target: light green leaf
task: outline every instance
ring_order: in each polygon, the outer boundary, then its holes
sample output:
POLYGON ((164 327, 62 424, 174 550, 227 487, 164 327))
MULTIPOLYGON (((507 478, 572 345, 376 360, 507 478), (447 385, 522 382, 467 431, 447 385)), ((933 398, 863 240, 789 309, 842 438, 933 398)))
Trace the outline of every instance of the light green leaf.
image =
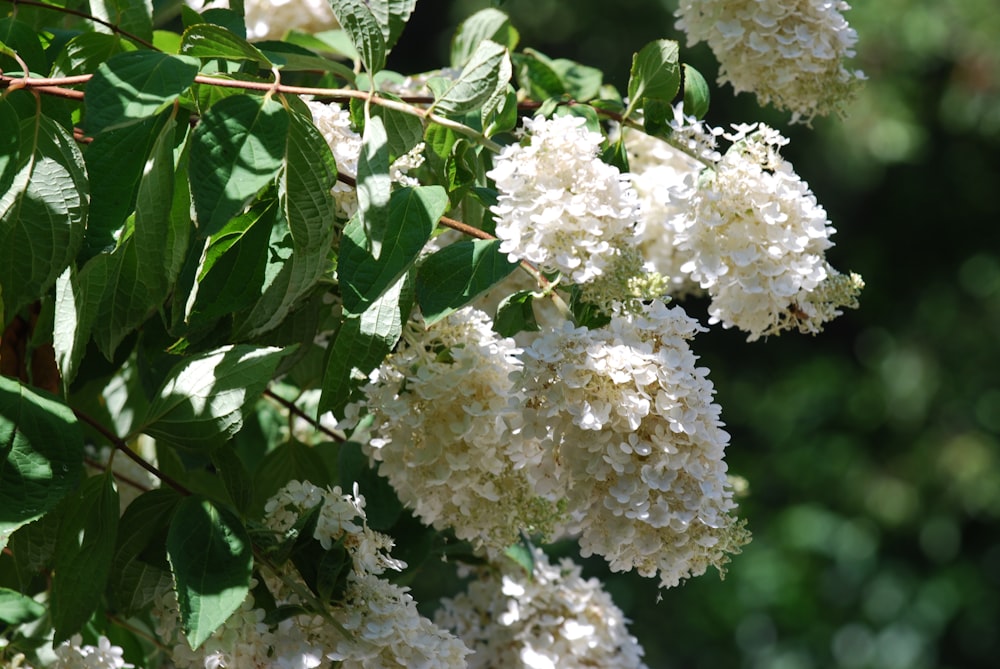
POLYGON ((189 88, 198 72, 199 63, 196 59, 185 56, 174 56, 158 52, 142 50, 117 54, 99 67, 87 86, 84 98, 84 123, 88 132, 95 135, 110 128, 134 122, 138 119, 156 114, 189 88))
POLYGON ((329 256, 335 233, 335 207, 331 191, 336 179, 336 165, 329 146, 309 119, 293 113, 284 150, 283 167, 279 181, 279 201, 287 228, 276 225, 272 234, 271 251, 263 293, 250 312, 236 323, 235 329, 239 336, 256 336, 278 326, 296 305, 329 269, 329 256))
POLYGON ((128 616, 142 611, 154 602, 155 598, 172 585, 169 565, 166 559, 166 544, 165 540, 173 513, 183 498, 171 488, 159 488, 143 493, 129 504, 120 520, 117 545, 112 560, 112 568, 107 590, 113 605, 128 616))
POLYGON ((372 370, 382 362, 398 341, 402 333, 403 323, 408 319, 412 306, 412 290, 408 275, 403 277, 362 314, 345 319, 329 348, 318 412, 332 411, 335 415, 342 416, 344 407, 351 401, 357 388, 372 370))
POLYGON ((432 109, 447 115, 456 115, 479 109, 489 100, 496 97, 498 91, 505 93, 512 74, 511 60, 506 47, 489 40, 484 40, 477 47, 457 79, 446 87, 437 95, 432 109))
POLYGON ((683 64, 684 108, 685 115, 703 118, 708 111, 710 100, 710 90, 707 82, 698 70, 687 64, 683 64))
POLYGON ((517 30, 512 27, 506 14, 494 8, 487 8, 475 13, 463 22, 459 27, 451 42, 450 59, 451 68, 464 68, 481 42, 489 40, 507 47, 511 52, 517 45, 519 38, 517 30))
POLYGON ((348 82, 353 83, 356 77, 355 73, 343 63, 320 56, 307 49, 297 45, 286 42, 272 41, 256 42, 256 47, 264 54, 269 61, 282 70, 289 71, 303 71, 326 72, 334 74, 348 82))
POLYGON ((215 234, 234 216, 238 214, 255 195, 277 175, 283 164, 289 124, 289 114, 283 106, 272 99, 239 95, 223 99, 206 111, 191 137, 190 185, 200 232, 205 236, 215 234))
POLYGON ((634 55, 628 85, 629 104, 624 116, 628 117, 646 98, 668 103, 677 93, 680 83, 680 73, 678 59, 678 44, 671 40, 658 40, 649 43, 634 55))
POLYGON ((64 385, 68 388, 74 380, 91 336, 92 326, 97 315, 102 295, 105 289, 106 275, 102 268, 97 270, 101 277, 94 276, 87 280, 82 280, 76 270, 75 266, 71 264, 56 281, 56 299, 53 332, 53 344, 59 369, 64 385))
POLYGON ((389 153, 389 145, 383 117, 376 115, 370 115, 366 106, 361 153, 358 160, 357 179, 357 193, 358 207, 356 217, 365 233, 365 246, 376 259, 380 256, 383 237, 386 233, 391 187, 389 153))
POLYGON ((338 274, 345 313, 361 314, 405 273, 416 259, 449 204, 446 191, 440 185, 399 189, 391 195, 389 220, 383 241, 381 255, 376 259, 366 249, 364 232, 356 218, 349 223, 342 236, 338 268, 338 274))
POLYGON ((567 91, 558 73, 546 61, 539 58, 537 52, 533 53, 518 53, 512 55, 513 63, 517 70, 517 81, 520 88, 533 100, 541 102, 564 95, 567 91))
MULTIPOLYGON (((153 36, 152 21, 152 0, 90 0, 91 14, 106 21, 111 24, 117 26, 123 30, 147 41, 151 41, 153 36)), ((98 24, 94 27, 99 30, 110 30, 98 24)))
POLYGON ((430 325, 467 304, 514 271, 518 263, 511 263, 504 254, 499 251, 500 240, 467 240, 454 243, 429 256, 420 266, 417 273, 416 290, 417 300, 426 323, 430 325))
POLYGON ((105 33, 89 32, 74 36, 65 46, 56 58, 52 68, 51 77, 58 77, 91 73, 100 65, 112 57, 124 51, 131 51, 136 49, 130 43, 121 39, 115 35, 105 33))
POLYGON ((382 32, 387 52, 396 43, 416 5, 417 0, 369 0, 368 5, 382 32))
POLYGON ((377 116, 382 119, 388 143, 390 160, 394 160, 406 154, 423 140, 424 126, 419 117, 393 109, 378 106, 371 109, 372 116, 377 116))
POLYGON ((9 625, 16 625, 37 620, 45 614, 46 608, 32 599, 14 590, 4 587, 0 587, 0 622, 9 625))
POLYGON ((243 525, 232 513, 207 501, 192 496, 181 501, 174 515, 167 537, 167 551, 175 580, 182 628, 191 647, 196 649, 239 608, 248 593, 253 561, 251 542, 243 525))
POLYGON ((169 373, 162 387, 156 392, 144 418, 132 433, 142 432, 176 446, 192 448, 203 448, 229 438, 242 427, 244 414, 249 410, 271 380, 279 361, 288 351, 276 348, 264 348, 245 345, 230 345, 181 360, 169 373))
MULTIPOLYGON (((0 163, 0 177, 8 186, 0 195, 0 293, 4 296, 5 314, 12 315, 48 290, 76 254, 80 247, 87 222, 89 189, 82 156, 71 135, 59 124, 44 116, 35 116, 10 126, 9 130, 20 133, 16 159, 0 163)), ((2 120, 11 120, 7 101, 0 103, 2 120)), ((6 140, 8 151, 14 142, 6 140)))
POLYGON ((53 643, 59 644, 80 630, 90 617, 100 602, 110 571, 119 520, 119 500, 113 477, 109 474, 89 478, 84 483, 60 524, 55 553, 55 560, 50 602, 54 634, 53 643))
POLYGON ((348 35, 361 57, 362 63, 369 73, 373 74, 384 68, 387 51, 386 38, 378 21, 367 3, 363 0, 330 0, 333 12, 339 23, 348 35))
POLYGON ((194 57, 208 59, 220 58, 230 60, 241 60, 254 62, 261 68, 270 69, 272 64, 268 57, 257 48, 242 38, 223 27, 209 23, 198 23, 187 28, 182 35, 180 53, 194 57))
POLYGON ((0 376, 0 511, 0 535, 9 535, 20 527, 41 517, 55 507, 79 482, 83 452, 83 438, 75 416, 69 408, 47 393, 36 392, 9 378, 0 376))

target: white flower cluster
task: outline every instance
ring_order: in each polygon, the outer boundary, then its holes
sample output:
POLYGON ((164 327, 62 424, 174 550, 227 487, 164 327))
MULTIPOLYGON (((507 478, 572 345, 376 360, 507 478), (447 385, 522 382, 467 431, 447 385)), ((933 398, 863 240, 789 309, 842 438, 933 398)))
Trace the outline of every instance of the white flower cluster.
POLYGON ((469 659, 469 669, 511 668, 554 669, 583 669, 592 667, 643 668, 643 650, 627 630, 627 620, 596 579, 583 580, 579 567, 566 558, 553 566, 541 550, 534 549, 534 574, 510 562, 500 571, 481 570, 478 579, 470 582, 467 592, 443 601, 434 619, 437 624, 453 631, 475 651, 469 659))
MULTIPOLYGON (((280 40, 291 30, 308 33, 316 33, 340 27, 333 13, 329 0, 243 0, 248 41, 280 40)), ((186 0, 187 4, 199 10, 214 8, 230 8, 230 0, 186 0)))
POLYGON ((842 14, 851 7, 841 0, 681 0, 677 10, 677 27, 687 33, 689 46, 706 41, 720 63, 719 83, 730 82, 736 92, 754 91, 763 104, 772 103, 793 113, 793 121, 827 113, 842 106, 864 75, 859 71, 848 71, 843 61, 853 56, 857 35, 842 14))
MULTIPOLYGON (((635 569, 644 576, 659 576, 662 587, 672 587, 688 576, 699 575, 710 565, 720 568, 750 537, 732 514, 736 507, 723 458, 729 436, 722 428, 719 406, 713 402, 714 389, 687 343, 702 328, 679 307, 669 308, 655 301, 642 313, 614 317, 608 327, 594 330, 568 324, 561 330, 545 333, 524 351, 525 437, 541 441, 559 466, 555 474, 565 491, 573 518, 569 529, 578 533, 583 556, 602 554, 616 572, 635 569)), ((550 475, 543 469, 528 469, 529 475, 550 475)))
MULTIPOLYGON (((456 638, 421 616, 407 590, 378 577, 387 569, 401 570, 405 564, 388 556, 393 540, 368 528, 364 511, 365 501, 356 488, 353 495, 343 494, 339 487, 324 490, 306 482, 291 481, 266 503, 265 525, 279 534, 292 529, 301 514, 319 505, 314 537, 328 550, 336 544, 346 548, 353 566, 342 601, 335 603, 327 613, 335 625, 317 613, 306 613, 287 618, 273 628, 264 623, 265 611, 256 607, 252 594, 248 596, 240 608, 195 652, 181 639, 172 648, 172 662, 181 669, 248 669, 272 667, 283 669, 313 669, 333 660, 348 668, 463 667, 469 650, 456 638)), ((292 570, 267 577, 267 585, 279 605, 305 606, 300 594, 305 586, 292 570)), ((157 634, 162 639, 177 639, 178 606, 176 596, 169 590, 157 603, 153 614, 158 623, 157 634)))
MULTIPOLYGON (((371 381, 364 389, 366 404, 374 413, 373 436, 364 451, 380 464, 379 472, 389 480, 400 499, 427 523, 440 529, 454 527, 457 536, 493 551, 501 551, 517 540, 520 529, 550 534, 558 514, 554 505, 532 490, 524 473, 514 465, 531 459, 532 455, 519 450, 524 444, 513 436, 510 428, 520 419, 512 377, 521 367, 514 341, 497 336, 486 314, 467 307, 426 329, 419 323, 410 324, 397 351, 372 374, 371 381)), ((348 421, 354 421, 359 408, 356 404, 348 409, 348 421)))
MULTIPOLYGON (((122 648, 114 645, 103 635, 99 637, 97 646, 87 645, 82 645, 82 636, 77 634, 53 649, 57 660, 50 666, 60 669, 121 669, 134 667, 134 665, 124 661, 122 648)), ((29 669, 27 665, 16 663, 13 665, 29 669)))
POLYGON ((523 118, 525 142, 505 147, 494 159, 494 168, 486 174, 495 181, 499 193, 497 204, 490 208, 496 218, 496 235, 502 241, 500 249, 512 261, 524 259, 548 271, 558 270, 576 283, 585 284, 614 269, 616 260, 634 241, 641 228, 638 222, 637 197, 628 180, 618 169, 601 161, 598 155, 603 136, 584 127, 586 121, 581 117, 561 116, 550 120, 543 118, 523 118))
MULTIPOLYGON (((725 135, 733 144, 713 167, 673 191, 680 214, 672 220, 674 244, 686 260, 680 269, 711 295, 711 322, 721 322, 724 327, 737 327, 749 333, 749 341, 799 325, 810 318, 795 318, 810 300, 810 296, 833 272, 823 256, 835 231, 808 186, 777 152, 788 141, 774 129, 755 125, 737 127, 734 133, 725 135)), ((809 323, 806 331, 816 331, 823 321, 809 323)))
MULTIPOLYGON (((358 164, 362 148, 362 136, 352 128, 349 111, 334 103, 323 103, 309 100, 307 104, 312 114, 313 122, 332 150, 339 174, 356 181, 358 170, 358 164)), ((423 163, 424 143, 419 143, 406 154, 396 159, 390 167, 390 178, 392 183, 403 186, 416 186, 419 182, 408 175, 409 171, 419 168, 423 163)), ((337 205, 337 215, 348 220, 358 209, 357 191, 354 187, 338 179, 333 188, 332 192, 337 205)))

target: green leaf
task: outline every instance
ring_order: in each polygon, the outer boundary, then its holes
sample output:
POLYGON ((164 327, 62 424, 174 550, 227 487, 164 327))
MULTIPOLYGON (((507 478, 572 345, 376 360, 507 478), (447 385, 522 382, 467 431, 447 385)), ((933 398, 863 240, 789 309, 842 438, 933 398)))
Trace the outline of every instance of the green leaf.
POLYGON ((683 64, 684 108, 685 115, 692 116, 699 119, 703 118, 709 109, 710 97, 710 90, 707 82, 698 70, 687 64, 683 64))
POLYGON ((678 44, 671 40, 657 40, 647 44, 633 57, 628 88, 629 103, 624 116, 628 117, 646 98, 668 103, 676 95, 680 84, 680 73, 678 61, 678 44))
POLYGON ((387 51, 386 39, 381 26, 367 3, 362 0, 330 0, 333 12, 339 23, 348 35, 361 57, 362 64, 369 73, 373 74, 384 68, 387 51))
POLYGON ((305 48, 288 42, 270 41, 257 42, 256 46, 267 59, 280 69, 286 71, 302 71, 329 72, 352 84, 356 77, 355 73, 343 63, 320 56, 305 48))
POLYGON ((371 109, 372 116, 377 116, 382 119, 388 144, 390 161, 394 160, 406 154, 423 140, 424 130, 424 125, 418 117, 393 109, 377 106, 371 109))
POLYGON ((69 408, 47 393, 36 392, 7 377, 0 377, 0 452, 4 458, 0 462, 0 536, 6 536, 25 524, 41 517, 56 506, 79 482, 83 449, 83 438, 75 416, 69 408))
POLYGON ((60 643, 79 631, 90 617, 100 602, 110 571, 119 521, 119 500, 113 477, 108 474, 89 478, 85 481, 60 525, 56 546, 54 570, 50 602, 55 644, 60 643))
MULTIPOLYGON (((0 164, 0 176, 8 187, 0 195, 0 292, 4 297, 6 319, 47 291, 76 254, 81 244, 88 217, 88 186, 82 156, 71 135, 60 125, 45 116, 34 116, 6 128, 19 134, 19 144, 15 160, 0 164)), ((11 121, 9 104, 3 100, 0 105, 2 120, 11 121)), ((13 143, 9 138, 5 142, 9 151, 13 143)))
MULTIPOLYGON (((147 41, 151 41, 153 37, 152 22, 152 2, 148 0, 90 0, 91 14, 147 41)), ((102 30, 109 30, 101 25, 97 27, 102 30)))
POLYGON ((51 77, 58 77, 91 73, 100 65, 121 52, 135 50, 132 45, 115 35, 103 33, 90 32, 80 34, 70 39, 56 58, 52 68, 51 77))
POLYGON ((211 456, 212 463, 216 472, 222 481, 226 491, 236 510, 242 514, 247 512, 254 498, 253 485, 248 470, 234 449, 229 444, 225 444, 212 451, 211 456))
POLYGON ((507 14, 492 8, 487 8, 473 14, 460 25, 451 42, 450 59, 451 68, 463 68, 468 63, 479 44, 487 39, 507 47, 511 51, 516 47, 519 37, 517 30, 512 27, 507 14))
POLYGON ((376 115, 370 116, 366 106, 361 152, 358 159, 357 180, 357 193, 358 207, 356 216, 365 234, 365 246, 376 259, 380 255, 383 236, 388 233, 386 229, 389 209, 391 187, 388 138, 383 117, 376 115))
POLYGON ((231 512, 195 497, 188 497, 181 501, 175 513, 168 532, 166 546, 176 585, 182 627, 191 647, 196 649, 241 606, 248 592, 253 563, 251 542, 241 522, 231 512))
POLYGON ((166 559, 166 538, 172 516, 183 498, 171 488, 160 488, 143 493, 129 504, 120 520, 117 543, 112 560, 112 567, 107 589, 112 604, 127 616, 143 611, 154 602, 156 597, 172 585, 169 566, 166 559))
POLYGON ((386 44, 387 52, 396 43, 416 5, 417 0, 371 0, 367 3, 380 28, 386 44))
POLYGON ((563 87, 568 95, 578 102, 589 101, 599 95, 603 84, 603 73, 598 69, 586 66, 568 59, 559 59, 551 60, 534 50, 525 49, 525 53, 530 53, 546 63, 559 77, 563 87))
MULTIPOLYGON (((0 18, 0 44, 4 44, 7 48, 17 53, 33 72, 38 73, 46 72, 47 67, 47 58, 42 45, 42 34, 34 29, 27 23, 11 18, 0 18)), ((6 73, 20 72, 21 67, 13 58, 0 57, 0 69, 6 73)))
POLYGON ((492 101, 493 109, 499 104, 498 93, 505 95, 507 86, 512 76, 511 60, 506 47, 490 40, 484 40, 477 47, 457 79, 449 84, 436 97, 432 110, 448 115, 457 115, 481 109, 487 101, 492 101))
POLYGON ((283 168, 279 182, 279 203, 288 229, 276 226, 272 236, 269 265, 265 272, 265 285, 261 297, 248 314, 237 322, 235 329, 238 336, 255 336, 277 327, 326 272, 330 271, 329 254, 336 233, 335 206, 331 190, 336 180, 336 165, 329 146, 309 119, 292 113, 286 144, 283 148, 283 168))
POLYGON ((360 314, 370 306, 406 272, 416 259, 448 206, 447 192, 438 185, 412 188, 403 188, 392 193, 388 222, 380 256, 376 258, 365 249, 366 238, 356 217, 345 228, 341 241, 338 274, 345 313, 360 314))
POLYGON ((68 388, 74 380, 90 339, 92 326, 97 315, 101 297, 105 289, 104 280, 107 275, 101 274, 102 281, 81 281, 74 265, 70 265, 56 281, 56 299, 53 332, 53 344, 60 373, 64 386, 68 388))
POLYGON ((344 407, 351 401, 358 386, 385 358, 398 341, 402 333, 403 323, 408 319, 412 306, 412 297, 408 276, 404 276, 361 315, 346 318, 337 333, 329 349, 319 408, 320 413, 331 411, 336 415, 342 416, 344 407))
POLYGON ((494 320, 493 329, 503 337, 512 337, 520 332, 527 331, 535 332, 540 330, 534 315, 533 302, 536 294, 532 291, 518 291, 502 300, 499 305, 494 320))
POLYGON ((198 23, 187 28, 182 35, 180 53, 194 57, 206 59, 221 59, 250 61, 265 69, 270 69, 272 64, 268 57, 256 47, 237 35, 223 27, 209 23, 198 23))
POLYGON ((199 448, 215 444, 232 436, 242 427, 243 415, 249 410, 270 381, 280 359, 287 351, 275 348, 263 348, 246 345, 230 345, 182 360, 172 369, 151 403, 145 416, 133 433, 143 432, 159 440, 182 447, 199 448))
POLYGON ((272 99, 239 95, 223 99, 206 111, 192 135, 191 146, 190 182, 195 211, 201 234, 206 236, 214 234, 243 209, 252 198, 277 175, 282 166, 289 128, 289 114, 283 106, 272 99))
POLYGON ((16 625, 37 620, 45 614, 46 608, 32 599, 14 590, 4 587, 0 587, 0 622, 9 625, 16 625))
POLYGON ((500 240, 466 240, 451 244, 430 256, 420 265, 417 275, 416 288, 417 300, 426 323, 430 325, 467 304, 514 271, 518 265, 509 261, 506 254, 499 252, 500 240))
POLYGON ((531 54, 525 53, 512 55, 513 63, 517 70, 517 83, 527 94, 529 98, 539 102, 562 96, 566 93, 565 87, 558 73, 546 62, 540 59, 537 53, 531 54))
POLYGON ((86 87, 84 99, 85 116, 84 123, 88 132, 95 135, 110 128, 134 122, 141 118, 154 115, 176 99, 191 86, 198 72, 199 62, 195 59, 185 56, 175 56, 153 51, 134 51, 117 54, 99 67, 86 87))
POLYGON ((262 510, 266 501, 292 480, 307 481, 324 488, 331 483, 330 474, 323 460, 315 449, 295 439, 290 439, 270 451, 260 463, 254 474, 255 508, 262 510))

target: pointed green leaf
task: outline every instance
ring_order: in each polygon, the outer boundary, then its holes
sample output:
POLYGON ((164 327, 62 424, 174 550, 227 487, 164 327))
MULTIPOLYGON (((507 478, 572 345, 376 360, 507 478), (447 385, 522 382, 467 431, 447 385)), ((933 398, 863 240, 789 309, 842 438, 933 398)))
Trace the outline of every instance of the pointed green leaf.
POLYGON ((187 497, 180 503, 174 515, 167 537, 167 551, 175 580, 182 627, 191 647, 196 649, 239 608, 248 593, 253 561, 251 542, 241 522, 231 512, 195 497, 187 497))
POLYGON ((384 68, 387 51, 386 40, 380 25, 367 3, 363 0, 330 0, 331 7, 338 22, 349 36, 354 46, 360 55, 365 68, 371 75, 384 68))
POLYGON ((455 311, 471 301, 514 271, 518 265, 507 260, 507 256, 499 251, 500 240, 468 240, 454 243, 429 256, 420 266, 417 274, 416 291, 418 303, 425 321, 429 325, 455 311))
POLYGON ((387 52, 396 43, 416 5, 416 0, 369 0, 368 5, 382 32, 387 52))
POLYGON ((242 427, 243 416, 250 408, 271 380, 280 358, 287 352, 276 348, 262 348, 246 345, 231 345, 185 359, 175 365, 151 403, 144 418, 134 430, 182 447, 200 448, 230 437, 242 427))
POLYGON ((6 625, 16 625, 37 620, 45 614, 46 608, 32 599, 14 590, 4 587, 0 587, 0 621, 6 625))
POLYGON ((380 255, 383 237, 386 233, 391 187, 388 137, 383 118, 378 115, 370 115, 366 106, 361 153, 358 160, 357 179, 357 192, 358 208, 356 218, 364 231, 366 240, 364 246, 376 258, 380 255))
MULTIPOLYGON (((5 305, 5 314, 13 315, 23 306, 35 300, 52 286, 79 249, 87 222, 88 206, 88 186, 82 156, 71 135, 60 125, 45 116, 35 116, 8 128, 20 134, 15 162, 0 163, 0 178, 8 182, 6 190, 0 193, 0 289, 5 305)), ((0 109, 9 109, 5 102, 0 104, 0 109)), ((8 150, 13 142, 7 139, 8 150)))
POLYGON ((254 62, 262 68, 270 69, 273 63, 257 48, 244 39, 223 27, 209 23, 198 23, 189 27, 184 31, 181 42, 180 53, 193 57, 209 59, 219 58, 230 60, 242 60, 254 62))
POLYGON ((106 273, 100 268, 100 279, 96 275, 88 280, 81 279, 74 265, 70 265, 56 281, 56 299, 53 332, 53 343, 57 362, 64 385, 68 388, 74 380, 91 336, 92 326, 97 315, 102 295, 106 287, 106 273))
POLYGON ((192 135, 190 182, 195 211, 202 236, 215 234, 233 217, 237 215, 260 190, 274 179, 282 166, 289 126, 289 114, 281 104, 271 99, 239 95, 223 99, 206 111, 192 135))
POLYGON ((424 130, 424 125, 418 117, 393 109, 382 107, 374 107, 371 111, 372 115, 381 117, 383 122, 388 143, 390 160, 394 160, 406 154, 423 140, 424 130))
POLYGON ((685 115, 701 119, 708 111, 710 100, 710 90, 707 82, 698 70, 687 64, 683 64, 684 110, 685 115))
POLYGON ((91 32, 81 34, 74 37, 68 42, 56 58, 52 68, 51 77, 58 77, 91 73, 100 65, 121 52, 135 50, 134 46, 112 34, 91 32))
POLYGON ((88 132, 95 135, 109 128, 127 124, 155 114, 189 88, 198 72, 199 63, 196 59, 185 56, 174 56, 158 52, 144 50, 121 53, 114 56, 100 66, 87 86, 84 99, 85 115, 84 123, 88 132))
POLYGON ((171 518, 183 498, 170 488, 160 488, 143 493, 129 504, 120 520, 118 538, 112 561, 112 569, 107 588, 112 604, 127 616, 141 612, 154 602, 155 598, 172 585, 169 567, 166 558, 166 538, 171 518))
POLYGON ((666 102, 671 101, 678 91, 680 83, 680 72, 678 60, 678 44, 671 40, 658 40, 649 43, 634 55, 628 85, 629 104, 625 113, 626 117, 642 104, 645 98, 666 102))
POLYGON ((7 377, 0 377, 0 500, 0 544, 16 529, 44 515, 58 504, 79 482, 83 450, 83 438, 75 416, 69 408, 47 393, 36 392, 7 377))
POLYGON ((526 92, 530 99, 541 102, 564 95, 566 90, 558 73, 546 62, 539 58, 537 54, 520 53, 512 55, 513 63, 517 70, 517 81, 520 88, 526 92))
POLYGON ((506 14, 494 8, 488 8, 479 11, 468 18, 460 25, 451 43, 450 58, 450 64, 452 68, 463 68, 468 63, 479 44, 486 40, 490 40, 506 47, 511 51, 516 47, 519 37, 517 30, 512 27, 506 14))
POLYGON ((412 292, 408 276, 404 276, 361 315, 346 318, 337 333, 329 349, 319 408, 320 413, 331 411, 338 416, 342 416, 344 407, 351 401, 357 388, 372 370, 382 362, 398 341, 412 307, 412 292))
MULTIPOLYGON (((90 0, 91 14, 147 41, 151 41, 153 37, 152 22, 152 0, 90 0)), ((107 30, 107 28, 100 27, 98 29, 107 30)))
POLYGON ((239 336, 255 336, 277 327, 321 277, 330 270, 330 250, 336 233, 335 207, 331 189, 336 180, 336 165, 329 146, 309 119, 293 113, 283 153, 283 168, 279 182, 279 202, 287 228, 275 226, 263 293, 251 311, 236 323, 235 329, 239 336))
POLYGON ((415 261, 448 206, 447 192, 440 185, 399 189, 391 195, 389 220, 380 256, 376 259, 366 250, 364 233, 356 218, 349 223, 342 235, 338 271, 345 312, 352 314, 361 314, 403 275, 415 261))
POLYGON ((58 644, 79 631, 90 617, 100 602, 110 571, 119 520, 119 500, 112 475, 102 475, 89 478, 85 481, 61 523, 57 539, 51 597, 51 612, 54 629, 54 643, 58 644))
POLYGON ((495 97, 498 91, 505 92, 512 73, 511 61, 506 47, 489 40, 484 40, 477 47, 457 79, 451 83, 438 95, 432 109, 447 115, 456 115, 480 109, 486 101, 495 97))
POLYGON ((493 328, 501 337, 512 337, 521 331, 540 331, 536 320, 532 306, 535 295, 534 291, 518 291, 502 300, 498 306, 493 328))

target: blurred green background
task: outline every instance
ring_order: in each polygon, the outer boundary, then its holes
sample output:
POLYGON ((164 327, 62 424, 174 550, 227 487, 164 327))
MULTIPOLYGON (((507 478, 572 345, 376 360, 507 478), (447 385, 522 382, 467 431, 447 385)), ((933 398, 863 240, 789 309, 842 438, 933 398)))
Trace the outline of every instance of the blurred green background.
MULTIPOLYGON (((860 35, 856 62, 871 79, 845 119, 821 119, 811 128, 787 127, 787 115, 760 108, 749 94, 733 97, 730 87, 716 89, 708 119, 713 125, 765 120, 793 138, 785 153, 827 209, 838 233, 829 259, 840 271, 857 270, 867 280, 860 311, 848 312, 817 338, 792 334, 748 345, 737 331, 713 331, 694 342, 711 372, 732 438, 727 458, 732 472, 748 479, 751 493, 741 504, 755 539, 732 563, 724 582, 712 573, 658 596, 653 583, 632 575, 609 574, 600 559, 587 562, 588 572, 606 582, 655 668, 899 669, 996 667, 1000 654, 1000 271, 1000 17, 995 0, 883 0, 859 4, 846 16, 860 35)), ((718 67, 704 44, 689 50, 673 26, 673 1, 510 0, 501 5, 522 33, 522 45, 603 68, 617 87, 624 89, 632 53, 649 40, 668 36, 682 41, 682 56, 713 81, 718 67)), ((395 68, 413 72, 446 62, 448 40, 456 23, 489 2, 422 0, 394 56, 395 68)), ((693 304, 688 311, 705 321, 704 305, 693 304)))

